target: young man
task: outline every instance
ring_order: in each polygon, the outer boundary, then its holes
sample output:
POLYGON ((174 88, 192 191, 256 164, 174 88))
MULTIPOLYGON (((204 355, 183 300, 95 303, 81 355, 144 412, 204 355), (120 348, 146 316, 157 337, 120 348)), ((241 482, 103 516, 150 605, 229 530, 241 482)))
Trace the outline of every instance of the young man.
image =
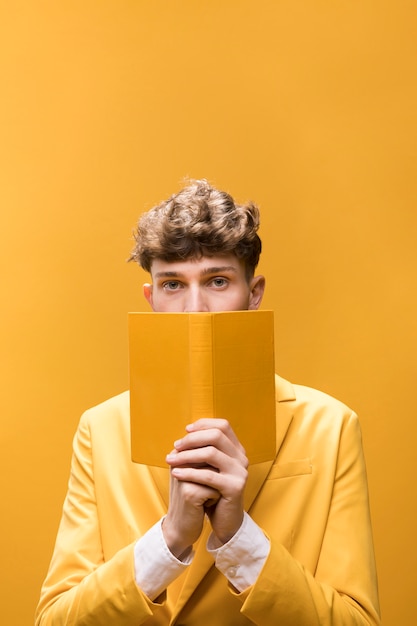
MULTIPOLYGON (((365 468, 357 417, 346 406, 318 391, 290 384, 277 376, 277 454, 274 461, 249 467, 245 452, 226 419, 202 419, 190 425, 167 452, 167 470, 135 464, 130 461, 129 397, 127 392, 84 413, 75 438, 70 482, 54 554, 37 609, 37 626, 131 625, 232 626, 255 624, 262 626, 345 626, 379 624, 379 611, 365 468)), ((213 188, 206 181, 196 181, 140 218, 132 258, 151 273, 152 283, 144 285, 144 295, 154 310, 183 312, 258 309, 266 285, 263 276, 254 276, 261 248, 258 209, 252 203, 239 207, 229 195, 213 188)), ((161 385, 169 374, 161 371, 161 385)))

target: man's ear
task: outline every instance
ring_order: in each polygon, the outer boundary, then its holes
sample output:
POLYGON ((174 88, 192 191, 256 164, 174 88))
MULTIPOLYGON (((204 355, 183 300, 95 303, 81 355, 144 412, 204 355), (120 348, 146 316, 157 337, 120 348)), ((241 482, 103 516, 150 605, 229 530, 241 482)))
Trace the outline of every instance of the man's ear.
POLYGON ((153 292, 153 287, 150 283, 145 283, 143 286, 143 293, 145 298, 151 306, 152 310, 154 309, 153 304, 153 297, 152 290, 153 292))
POLYGON ((249 301, 248 310, 257 310, 261 303, 263 296, 265 288, 265 278, 262 274, 251 279, 250 286, 250 294, 249 301))

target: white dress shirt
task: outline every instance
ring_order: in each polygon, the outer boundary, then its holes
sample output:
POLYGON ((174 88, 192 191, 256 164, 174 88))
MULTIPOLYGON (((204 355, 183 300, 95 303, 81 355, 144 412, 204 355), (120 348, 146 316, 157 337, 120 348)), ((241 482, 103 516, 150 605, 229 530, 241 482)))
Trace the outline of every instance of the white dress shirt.
MULTIPOLYGON (((212 534, 208 539, 207 550, 213 555, 216 566, 238 592, 242 592, 255 582, 269 553, 269 541, 257 524, 253 520, 245 511, 242 524, 238 531, 227 543, 216 549, 212 548, 213 542, 212 534)), ((151 600, 157 598, 191 563, 194 555, 193 551, 182 561, 178 560, 170 551, 165 541, 162 530, 162 519, 149 529, 142 538, 137 541, 134 548, 135 578, 138 585, 151 600)))

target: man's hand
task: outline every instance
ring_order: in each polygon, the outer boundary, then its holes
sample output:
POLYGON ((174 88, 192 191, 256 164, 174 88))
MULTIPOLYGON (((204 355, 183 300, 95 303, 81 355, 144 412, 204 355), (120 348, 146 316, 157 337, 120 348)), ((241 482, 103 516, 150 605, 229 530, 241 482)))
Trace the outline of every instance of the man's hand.
POLYGON ((219 546, 228 541, 238 531, 243 519, 243 496, 247 478, 248 461, 244 450, 228 422, 222 419, 201 419, 186 427, 187 434, 174 444, 175 448, 167 457, 167 461, 171 468, 171 493, 169 509, 163 525, 164 536, 168 546, 175 556, 180 556, 197 540, 201 533, 205 513, 207 513, 219 546))

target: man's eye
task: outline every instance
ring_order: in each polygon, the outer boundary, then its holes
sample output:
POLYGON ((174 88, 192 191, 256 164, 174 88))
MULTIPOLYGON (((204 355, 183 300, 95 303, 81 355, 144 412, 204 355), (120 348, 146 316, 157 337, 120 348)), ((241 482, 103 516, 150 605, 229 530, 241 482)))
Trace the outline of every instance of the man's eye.
POLYGON ((176 290, 180 287, 180 283, 177 281, 168 281, 163 284, 163 288, 171 291, 176 290))
POLYGON ((227 280, 224 278, 217 277, 212 280, 212 284, 216 287, 222 287, 227 285, 227 280))

